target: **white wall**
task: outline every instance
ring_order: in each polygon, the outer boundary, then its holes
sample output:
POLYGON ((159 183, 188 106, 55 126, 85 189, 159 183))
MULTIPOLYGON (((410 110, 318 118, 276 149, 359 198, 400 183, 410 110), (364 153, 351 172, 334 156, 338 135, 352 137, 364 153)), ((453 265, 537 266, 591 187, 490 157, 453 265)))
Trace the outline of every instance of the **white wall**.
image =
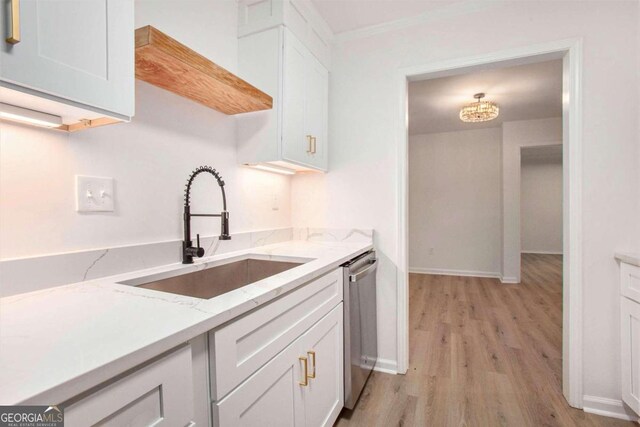
POLYGON ((563 178, 562 159, 523 160, 521 170, 521 242, 522 252, 539 253, 550 253, 561 254, 563 250, 563 178))
POLYGON ((503 210, 502 281, 519 283, 521 275, 521 215, 520 185, 521 175, 520 171, 521 165, 521 149, 525 147, 562 144, 562 118, 556 118, 516 121, 503 123, 503 155, 502 173, 503 197, 502 206, 503 210))
POLYGON ((501 258, 502 212, 501 208, 502 128, 494 128, 420 135, 409 137, 409 269, 415 272, 443 272, 465 274, 500 275, 501 258))
POLYGON ((293 218, 312 218, 330 227, 363 227, 376 229, 376 245, 381 259, 379 279, 380 357, 389 360, 396 360, 396 280, 398 243, 398 169, 396 123, 399 107, 396 76, 398 68, 577 37, 583 37, 583 144, 582 148, 583 190, 583 268, 584 354, 584 394, 615 399, 620 399, 618 347, 619 325, 618 267, 613 257, 615 250, 640 250, 640 228, 637 196, 639 179, 638 108, 638 2, 591 1, 587 2, 515 1, 465 3, 467 12, 442 13, 419 24, 386 32, 373 31, 341 36, 332 53, 332 70, 330 86, 330 173, 323 178, 294 178, 295 193, 305 192, 302 186, 320 187, 332 197, 305 198, 304 203, 293 202, 293 218))
MULTIPOLYGON (((226 183, 231 232, 237 232, 290 226, 290 180, 286 177, 236 166, 235 119, 145 83, 138 82, 136 88, 136 116, 132 123, 113 125, 68 135, 63 133, 0 122, 0 258, 4 259, 68 251, 177 239, 181 238, 183 189, 190 171, 201 164, 209 164, 220 171, 226 183), (74 178, 77 174, 115 177, 116 212, 112 214, 79 214, 74 211, 74 178), (280 210, 272 210, 274 195, 280 210)), ((235 69, 237 60, 237 2, 233 0, 195 1, 146 0, 136 2, 136 28, 151 23, 229 70, 235 69)), ((211 177, 202 176, 194 185, 193 210, 217 212, 221 209, 219 190, 211 177)), ((194 233, 219 235, 219 220, 199 217, 194 223, 194 233)))

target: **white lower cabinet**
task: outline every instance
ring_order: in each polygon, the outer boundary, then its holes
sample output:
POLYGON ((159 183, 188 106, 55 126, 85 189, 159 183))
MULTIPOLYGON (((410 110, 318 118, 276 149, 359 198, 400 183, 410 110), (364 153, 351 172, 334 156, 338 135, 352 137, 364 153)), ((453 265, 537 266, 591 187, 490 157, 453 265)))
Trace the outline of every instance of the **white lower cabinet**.
POLYGON ((343 321, 342 302, 324 317, 222 400, 213 404, 214 426, 332 426, 343 406, 343 321))
POLYGON ((620 308, 621 320, 621 373, 622 399, 636 414, 640 414, 640 267, 622 262, 620 268, 621 276, 621 304, 620 308))
POLYGON ((109 426, 119 427, 123 426, 132 427, 163 426, 170 427, 195 425, 192 423, 193 405, 192 358, 190 345, 185 346, 120 378, 96 391, 63 404, 66 427, 109 426))
POLYGON ((621 300, 621 329, 622 379, 622 393, 623 401, 637 413, 640 413, 640 304, 623 297, 621 300))
POLYGON ((246 381, 219 403, 213 405, 214 426, 296 426, 303 425, 302 392, 298 383, 301 378, 301 371, 298 358, 300 353, 298 346, 292 344, 246 381))
POLYGON ((334 270, 288 294, 245 315, 209 333, 209 340, 211 375, 211 392, 212 400, 219 401, 230 392, 292 343, 343 300, 342 275, 340 270, 334 270))
POLYGON ((135 427, 158 426, 174 427, 299 426, 316 427, 333 425, 343 406, 343 276, 340 268, 327 273, 288 293, 207 333, 195 337, 179 348, 115 378, 104 384, 62 403, 66 426, 120 426, 135 427))

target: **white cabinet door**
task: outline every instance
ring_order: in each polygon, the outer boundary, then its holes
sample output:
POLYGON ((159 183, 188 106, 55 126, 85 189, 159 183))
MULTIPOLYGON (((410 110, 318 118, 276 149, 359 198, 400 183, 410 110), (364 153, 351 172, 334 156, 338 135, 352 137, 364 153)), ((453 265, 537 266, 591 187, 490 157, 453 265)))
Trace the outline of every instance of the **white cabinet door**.
POLYGON ((274 110, 244 114, 238 117, 238 158, 241 163, 248 164, 278 162, 284 162, 300 170, 319 170, 326 171, 328 167, 328 71, 299 39, 287 27, 280 27, 242 37, 239 42, 239 74, 262 90, 274 97, 274 110))
POLYGON ((283 158, 316 169, 327 170, 327 145, 326 141, 328 114, 328 71, 296 37, 288 29, 284 30, 284 44, 283 107, 283 124, 282 147, 283 158))
POLYGON ((193 414, 193 393, 191 348, 187 345, 170 354, 149 364, 80 400, 63 403, 64 410, 65 426, 72 427, 100 426, 102 427, 111 426, 115 427, 124 426, 132 427, 163 426, 169 427, 190 425, 193 414))
POLYGON ((282 142, 282 155, 283 159, 295 162, 308 163, 306 156, 305 113, 306 79, 308 52, 302 43, 292 35, 290 31, 285 30, 284 35, 283 97, 282 142))
POLYGON ((622 397, 624 402, 636 412, 640 414, 640 304, 634 302, 622 296, 621 301, 621 333, 622 367, 621 371, 622 375, 622 397))
POLYGON ((322 170, 327 170, 327 164, 328 153, 327 140, 328 114, 328 71, 310 52, 307 57, 306 76, 305 119, 305 134, 309 135, 313 138, 312 149, 306 152, 306 162, 322 170))
POLYGON ((134 113, 134 41, 133 0, 20 0, 20 41, 12 45, 4 40, 11 30, 10 9, 6 0, 0 10, 3 33, 0 51, 0 79, 3 85, 18 90, 36 91, 108 112, 120 118, 130 118, 134 113))
POLYGON ((213 404, 213 413, 214 425, 221 427, 259 426, 266 427, 292 427, 304 425, 304 412, 302 407, 301 372, 298 347, 295 343, 288 347, 221 401, 213 404))
POLYGON ((332 426, 337 418, 344 404, 343 355, 343 311, 341 303, 304 335, 301 341, 303 354, 308 358, 310 379, 307 387, 303 387, 303 396, 305 416, 305 425, 309 427, 332 426))
POLYGON ((213 403, 214 425, 221 427, 252 426, 304 426, 308 427, 331 426, 337 418, 343 406, 343 331, 342 302, 306 332, 217 404, 213 403), (305 363, 307 376, 305 381, 305 363))

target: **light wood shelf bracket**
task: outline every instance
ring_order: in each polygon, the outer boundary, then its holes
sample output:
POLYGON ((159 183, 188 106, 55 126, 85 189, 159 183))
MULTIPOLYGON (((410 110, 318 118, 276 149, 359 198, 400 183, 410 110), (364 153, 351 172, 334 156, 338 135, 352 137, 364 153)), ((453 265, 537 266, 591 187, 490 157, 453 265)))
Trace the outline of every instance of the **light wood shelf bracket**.
POLYGON ((76 132, 82 130, 118 123, 123 121, 106 117, 91 119, 86 119, 76 123, 70 124, 64 124, 60 126, 56 129, 68 132, 76 132))

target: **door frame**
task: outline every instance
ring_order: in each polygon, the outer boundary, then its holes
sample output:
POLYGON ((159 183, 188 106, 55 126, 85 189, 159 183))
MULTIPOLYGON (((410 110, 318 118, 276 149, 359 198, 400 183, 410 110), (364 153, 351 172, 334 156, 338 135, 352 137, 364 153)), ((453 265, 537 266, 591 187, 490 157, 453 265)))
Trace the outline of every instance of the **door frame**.
POLYGON ((397 373, 406 373, 409 365, 408 253, 408 82, 499 67, 518 65, 562 58, 563 62, 563 244, 564 257, 563 272, 563 394, 572 407, 583 408, 583 382, 582 273, 582 123, 582 38, 574 38, 521 47, 479 55, 434 62, 398 69, 396 78, 399 112, 397 119, 397 153, 398 157, 397 174, 398 243, 397 254, 398 265, 397 276, 397 373))

